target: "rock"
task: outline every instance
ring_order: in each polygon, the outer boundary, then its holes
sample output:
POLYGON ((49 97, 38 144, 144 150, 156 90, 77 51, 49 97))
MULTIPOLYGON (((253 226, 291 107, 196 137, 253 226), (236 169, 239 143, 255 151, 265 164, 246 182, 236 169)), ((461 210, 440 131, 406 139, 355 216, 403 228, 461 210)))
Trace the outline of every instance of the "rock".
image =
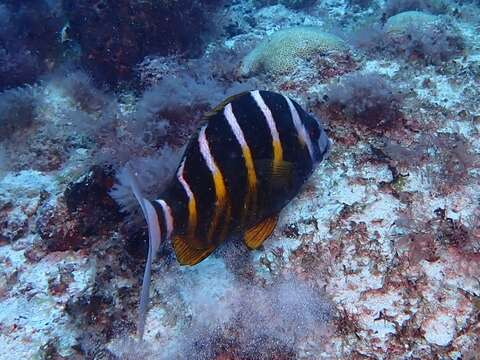
POLYGON ((0 6, 0 90, 21 86, 27 83, 34 83, 41 74, 51 69, 57 60, 62 49, 62 45, 58 40, 58 34, 62 26, 63 16, 58 2, 52 2, 44 0, 30 2, 23 2, 9 1, 3 2, 0 6))
POLYGON ((465 49, 465 42, 459 30, 448 18, 429 14, 418 11, 407 11, 395 15, 389 18, 384 27, 385 41, 393 51, 414 59, 418 58, 423 59, 428 63, 438 64, 462 53, 465 49))
POLYGON ((96 262, 79 254, 71 253, 67 256, 63 256, 57 253, 45 256, 40 262, 33 264, 24 263, 19 252, 9 250, 7 246, 0 248, 0 279, 12 272, 13 267, 19 275, 9 286, 6 296, 0 298, 0 348, 5 352, 1 356, 4 360, 23 359, 76 359, 75 347, 81 334, 81 329, 75 325, 76 319, 68 315, 65 309, 67 302, 78 301, 79 298, 90 296, 94 282, 96 272, 95 268, 96 262), (51 291, 55 282, 61 287, 62 291, 51 291))
POLYGON ((447 314, 436 314, 423 323, 422 328, 425 334, 425 338, 429 343, 441 346, 446 346, 452 341, 455 334, 455 319, 447 314))
POLYGON ((97 166, 93 166, 87 173, 74 182, 68 185, 64 193, 65 203, 69 212, 81 218, 84 225, 84 230, 82 231, 85 235, 94 234, 100 232, 99 226, 116 223, 122 218, 119 212, 118 206, 108 193, 114 184, 115 181, 113 169, 97 166))
POLYGON ((407 11, 395 15, 390 17, 385 24, 384 29, 385 33, 389 36, 394 37, 404 35, 408 33, 410 27, 414 27, 419 29, 430 30, 441 20, 438 16, 418 11, 407 11))
POLYGON ((81 229, 78 222, 76 220, 68 211, 61 199, 55 206, 48 204, 40 209, 40 214, 36 222, 36 227, 46 249, 53 252, 57 251, 76 250, 86 247, 90 245, 89 240, 81 235, 81 229))
POLYGON ((344 41, 335 35, 324 32, 319 26, 300 26, 284 29, 276 32, 270 37, 261 43, 244 58, 239 72, 244 76, 254 75, 262 72, 276 75, 288 73, 293 71, 304 62, 311 60, 316 56, 325 56, 332 53, 348 53, 348 48, 344 41))
POLYGON ((17 240, 22 237, 27 235, 30 230, 30 226, 34 223, 33 219, 39 207, 45 202, 48 195, 55 187, 51 177, 36 171, 23 171, 16 174, 9 174, 0 180, 0 210, 0 242, 12 242, 17 240))
POLYGON ((254 3, 258 6, 265 6, 272 5, 281 4, 289 8, 295 9, 299 9, 307 7, 312 5, 317 1, 313 0, 282 0, 278 1, 266 0, 255 0, 254 3))
MULTIPOLYGON (((99 1, 91 0, 83 0, 72 2, 66 2, 65 11, 69 21, 69 33, 80 45, 82 49, 82 62, 94 72, 94 76, 99 80, 114 84, 121 80, 129 79, 133 75, 132 67, 142 60, 144 56, 154 53, 164 55, 172 53, 198 53, 200 46, 203 42, 202 37, 211 24, 206 12, 206 6, 194 1, 189 0, 152 2, 148 1, 112 0, 99 1)), ((218 2, 211 1, 210 6, 218 2)))
POLYGON ((37 224, 38 231, 49 251, 55 251, 76 250, 90 246, 97 236, 108 234, 121 218, 118 207, 108 193, 114 182, 112 171, 95 166, 78 180, 68 185, 63 197, 60 197, 55 205, 48 204, 41 209, 37 224))

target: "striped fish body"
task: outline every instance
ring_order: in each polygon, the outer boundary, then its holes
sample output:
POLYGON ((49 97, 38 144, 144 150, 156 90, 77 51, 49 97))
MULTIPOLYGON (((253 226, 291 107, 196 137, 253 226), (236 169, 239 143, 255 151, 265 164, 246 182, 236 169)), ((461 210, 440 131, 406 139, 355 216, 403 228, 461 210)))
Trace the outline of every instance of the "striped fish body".
POLYGON ((206 123, 192 136, 173 180, 160 199, 152 202, 157 214, 163 240, 171 238, 178 260, 182 264, 194 265, 205 258, 223 241, 232 234, 242 234, 247 246, 252 249, 258 248, 274 229, 278 213, 297 193, 314 168, 315 164, 321 161, 329 151, 330 143, 321 125, 295 102, 284 95, 266 91, 253 91, 240 94, 228 99, 206 116, 206 123))
POLYGON ((330 142, 321 125, 292 100, 280 94, 259 90, 239 94, 226 100, 207 115, 205 123, 191 138, 175 176, 165 192, 157 200, 151 201, 143 196, 134 175, 130 173, 128 177, 131 188, 140 205, 148 224, 149 234, 149 248, 140 297, 138 331, 141 340, 144 334, 152 261, 162 241, 171 240, 178 260, 182 265, 194 265, 206 258, 220 243, 232 234, 240 234, 249 249, 256 249, 270 236, 276 224, 278 213, 297 193, 314 168, 329 152, 330 142))

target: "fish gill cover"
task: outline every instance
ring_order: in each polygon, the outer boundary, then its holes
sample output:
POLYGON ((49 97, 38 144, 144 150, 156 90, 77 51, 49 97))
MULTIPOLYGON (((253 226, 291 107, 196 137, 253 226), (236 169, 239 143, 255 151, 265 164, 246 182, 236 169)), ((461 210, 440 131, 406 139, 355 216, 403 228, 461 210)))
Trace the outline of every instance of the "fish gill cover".
POLYGON ((480 351, 480 253, 479 144, 480 9, 477 1, 342 0, 338 1, 134 1, 0 0, 0 346, 2 359, 323 359, 368 357, 382 359, 426 358, 475 359, 480 351), (180 267, 170 246, 162 247, 154 263, 144 342, 136 339, 139 295, 146 255, 147 230, 132 192, 115 185, 126 165, 136 173, 145 195, 154 200, 175 173, 186 143, 204 120, 203 115, 228 96, 259 88, 287 95, 322 122, 334 144, 330 156, 318 167, 297 196, 283 209, 273 234, 257 251, 249 251, 238 238, 227 242, 195 267, 180 267))

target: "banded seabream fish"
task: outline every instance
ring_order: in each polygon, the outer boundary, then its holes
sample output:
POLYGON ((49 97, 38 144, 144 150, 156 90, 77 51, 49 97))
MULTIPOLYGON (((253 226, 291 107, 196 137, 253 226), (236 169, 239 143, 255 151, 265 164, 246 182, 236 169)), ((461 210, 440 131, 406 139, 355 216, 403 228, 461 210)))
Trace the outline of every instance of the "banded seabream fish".
POLYGON ((277 93, 257 90, 239 94, 227 99, 206 115, 204 123, 191 138, 173 179, 158 199, 150 200, 143 196, 135 179, 136 174, 130 174, 129 183, 147 221, 149 232, 149 248, 140 299, 138 332, 141 340, 143 336, 152 262, 161 242, 171 241, 178 261, 181 265, 195 265, 207 257, 227 238, 236 235, 241 237, 249 249, 257 249, 272 233, 276 225, 279 212, 298 192, 317 164, 323 160, 329 151, 331 144, 324 130, 318 121, 302 109, 294 100, 277 93))

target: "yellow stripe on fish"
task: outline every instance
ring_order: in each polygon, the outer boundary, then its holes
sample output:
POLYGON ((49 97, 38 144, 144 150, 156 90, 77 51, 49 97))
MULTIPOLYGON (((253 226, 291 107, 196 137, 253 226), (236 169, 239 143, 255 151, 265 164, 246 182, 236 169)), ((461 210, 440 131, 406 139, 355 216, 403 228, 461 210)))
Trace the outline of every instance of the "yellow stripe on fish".
POLYGON ((270 109, 265 103, 259 90, 251 91, 251 94, 264 116, 269 128, 272 140, 273 152, 273 167, 278 168, 280 163, 283 161, 283 151, 278 132, 277 127, 270 109))
POLYGON ((187 233, 189 237, 193 237, 195 233, 197 222, 197 215, 196 202, 195 197, 189 185, 184 178, 183 171, 184 173, 185 159, 184 159, 181 164, 177 172, 177 179, 182 186, 188 198, 188 218, 187 233))
POLYGON ((240 223, 243 224, 246 222, 248 212, 254 212, 257 194, 257 177, 251 152, 242 130, 239 125, 232 109, 232 106, 229 102, 224 109, 224 116, 230 127, 238 143, 240 144, 247 174, 248 182, 248 188, 245 196, 244 205, 244 209, 241 215, 240 223))
POLYGON ((223 176, 216 163, 211 153, 208 141, 205 132, 206 126, 201 128, 198 139, 200 150, 204 160, 212 175, 215 191, 216 199, 214 213, 207 235, 207 238, 211 243, 213 234, 217 228, 220 217, 225 210, 227 199, 227 193, 223 176))

